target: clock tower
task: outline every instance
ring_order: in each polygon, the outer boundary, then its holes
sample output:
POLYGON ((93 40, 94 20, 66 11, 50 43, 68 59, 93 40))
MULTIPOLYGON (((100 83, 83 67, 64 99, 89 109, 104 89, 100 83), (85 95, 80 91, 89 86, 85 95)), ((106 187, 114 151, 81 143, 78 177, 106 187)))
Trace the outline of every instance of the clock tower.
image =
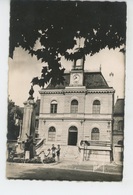
POLYGON ((84 57, 81 58, 76 60, 75 60, 71 71, 70 74, 70 86, 83 86, 84 69, 84 57))

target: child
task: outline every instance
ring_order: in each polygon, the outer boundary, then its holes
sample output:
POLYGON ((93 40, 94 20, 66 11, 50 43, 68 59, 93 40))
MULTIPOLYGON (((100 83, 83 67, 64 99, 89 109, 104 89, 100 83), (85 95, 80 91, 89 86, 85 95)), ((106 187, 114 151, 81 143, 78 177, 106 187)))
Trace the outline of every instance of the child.
POLYGON ((53 143, 52 145, 52 149, 51 147, 52 153, 52 158, 55 158, 56 148, 53 143))
POLYGON ((47 152, 43 152, 45 151, 43 149, 38 155, 41 159, 42 164, 43 163, 47 157, 48 157, 50 153, 50 149, 48 149, 47 152))
POLYGON ((57 155, 57 160, 59 163, 60 159, 60 149, 61 151, 60 145, 57 145, 57 153, 56 151, 57 155))

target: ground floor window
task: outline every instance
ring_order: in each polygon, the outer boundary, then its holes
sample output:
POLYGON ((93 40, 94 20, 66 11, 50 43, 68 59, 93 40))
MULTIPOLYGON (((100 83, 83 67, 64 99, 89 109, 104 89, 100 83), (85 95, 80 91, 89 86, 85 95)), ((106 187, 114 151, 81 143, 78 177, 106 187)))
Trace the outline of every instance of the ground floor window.
POLYGON ((55 141, 56 131, 55 127, 51 126, 48 131, 48 141, 55 141))
POLYGON ((99 129, 97 128, 93 128, 91 134, 91 140, 99 140, 99 129))
POLYGON ((117 144, 123 146, 123 140, 119 140, 117 144))
POLYGON ((118 130, 123 131, 124 127, 124 123, 123 120, 120 120, 118 123, 118 130))

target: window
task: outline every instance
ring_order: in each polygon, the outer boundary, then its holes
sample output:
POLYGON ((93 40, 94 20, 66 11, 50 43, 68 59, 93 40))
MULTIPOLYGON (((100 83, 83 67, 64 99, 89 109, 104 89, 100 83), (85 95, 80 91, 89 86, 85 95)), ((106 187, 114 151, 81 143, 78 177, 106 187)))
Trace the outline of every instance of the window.
POLYGON ((124 127, 123 119, 122 121, 121 119, 118 123, 118 130, 123 131, 124 127))
POLYGON ((123 146, 123 140, 119 140, 117 144, 123 146))
POLYGON ((49 129, 48 134, 48 141, 55 141, 56 130, 55 127, 51 126, 49 129))
POLYGON ((95 114, 99 114, 100 112, 100 101, 99 100, 95 100, 93 103, 93 113, 95 114))
POLYGON ((71 105, 71 113, 77 113, 78 111, 78 101, 76 100, 72 100, 71 105))
POLYGON ((51 104, 50 113, 57 113, 57 102, 56 101, 52 101, 51 104))
POLYGON ((73 126, 72 125, 69 129, 69 132, 77 132, 77 127, 73 126))
POLYGON ((91 134, 91 140, 99 140, 99 129, 97 128, 93 128, 91 134))

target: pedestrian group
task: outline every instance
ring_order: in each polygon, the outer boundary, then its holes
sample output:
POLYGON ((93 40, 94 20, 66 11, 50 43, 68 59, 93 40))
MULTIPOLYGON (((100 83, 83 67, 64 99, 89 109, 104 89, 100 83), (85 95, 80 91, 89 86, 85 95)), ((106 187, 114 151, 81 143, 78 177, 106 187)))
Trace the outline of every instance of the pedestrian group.
POLYGON ((39 153, 39 155, 43 163, 43 160, 51 156, 50 155, 51 153, 53 159, 54 161, 57 155, 57 162, 61 161, 60 160, 60 149, 61 151, 60 145, 57 145, 57 149, 53 143, 51 149, 49 148, 45 153, 44 150, 39 153))
POLYGON ((60 159, 60 149, 61 151, 60 145, 57 145, 57 149, 54 145, 53 143, 52 145, 52 149, 51 147, 52 154, 52 158, 56 159, 55 158, 57 154, 57 160, 59 163, 60 159))

